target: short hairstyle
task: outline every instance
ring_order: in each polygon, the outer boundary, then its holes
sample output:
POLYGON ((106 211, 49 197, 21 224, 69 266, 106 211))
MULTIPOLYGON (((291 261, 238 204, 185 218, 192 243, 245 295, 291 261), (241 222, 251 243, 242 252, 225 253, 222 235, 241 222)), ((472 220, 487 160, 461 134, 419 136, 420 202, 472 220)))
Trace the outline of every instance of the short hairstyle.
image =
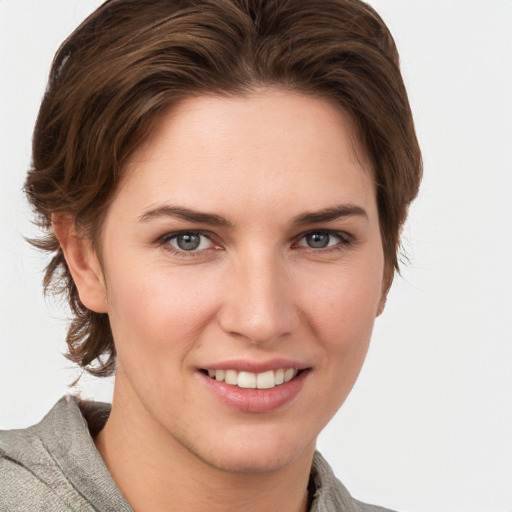
POLYGON ((184 98, 200 94, 243 95, 262 87, 275 87, 328 99, 350 115, 372 168, 376 185, 380 228, 389 283, 398 265, 400 234, 409 205, 417 193, 422 171, 421 155, 393 38, 380 16, 369 6, 360 0, 107 0, 73 32, 58 50, 51 69, 48 87, 40 108, 33 139, 33 159, 24 188, 46 235, 33 243, 52 254, 44 279, 45 290, 66 295, 73 315, 67 336, 68 358, 92 374, 102 376, 114 373, 116 353, 108 315, 91 311, 82 304, 58 242, 51 229, 52 216, 57 213, 71 214, 77 229, 98 247, 102 223, 130 156, 145 141, 159 115, 184 98))

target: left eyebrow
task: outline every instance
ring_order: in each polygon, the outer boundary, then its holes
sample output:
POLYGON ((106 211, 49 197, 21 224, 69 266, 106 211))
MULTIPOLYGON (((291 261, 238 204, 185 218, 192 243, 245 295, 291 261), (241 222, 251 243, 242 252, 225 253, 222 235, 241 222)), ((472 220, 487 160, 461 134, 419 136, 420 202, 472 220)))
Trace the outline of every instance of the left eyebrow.
POLYGON ((300 225, 330 222, 344 217, 357 216, 363 217, 367 221, 369 218, 367 212, 362 208, 358 206, 349 204, 345 204, 328 208, 314 212, 303 213, 294 219, 294 224, 300 225))
POLYGON ((206 224, 214 226, 232 227, 232 224, 225 218, 215 214, 197 211, 178 206, 166 205, 162 205, 148 211, 139 217, 139 222, 145 222, 154 218, 165 217, 171 217, 178 218, 182 220, 202 224, 206 224))

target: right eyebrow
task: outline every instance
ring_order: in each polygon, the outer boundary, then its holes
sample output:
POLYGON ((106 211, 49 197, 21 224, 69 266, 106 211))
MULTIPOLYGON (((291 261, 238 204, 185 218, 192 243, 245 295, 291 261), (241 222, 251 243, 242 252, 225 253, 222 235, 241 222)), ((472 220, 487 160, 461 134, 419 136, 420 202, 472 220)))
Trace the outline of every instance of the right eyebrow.
POLYGON ((307 224, 323 223, 331 222, 339 218, 354 216, 358 216, 366 220, 369 218, 367 212, 362 207, 351 204, 343 204, 328 208, 318 211, 305 213, 295 218, 295 223, 300 225, 307 224))
POLYGON ((171 217, 199 224, 205 224, 213 226, 232 227, 232 223, 225 218, 216 214, 198 211, 183 207, 170 205, 163 205, 150 209, 139 217, 139 222, 146 222, 154 218, 165 217, 171 217))

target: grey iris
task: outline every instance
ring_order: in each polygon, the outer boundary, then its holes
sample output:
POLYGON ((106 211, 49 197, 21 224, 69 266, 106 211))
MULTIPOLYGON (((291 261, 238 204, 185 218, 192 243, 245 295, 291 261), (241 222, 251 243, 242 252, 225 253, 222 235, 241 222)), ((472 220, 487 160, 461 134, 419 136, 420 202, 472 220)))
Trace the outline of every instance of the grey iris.
POLYGON ((194 250, 198 248, 200 244, 200 235, 193 233, 186 233, 178 236, 177 239, 177 244, 181 250, 189 251, 194 250))
POLYGON ((312 248, 324 248, 328 246, 330 238, 330 234, 319 232, 311 233, 306 236, 306 241, 308 246, 312 248))

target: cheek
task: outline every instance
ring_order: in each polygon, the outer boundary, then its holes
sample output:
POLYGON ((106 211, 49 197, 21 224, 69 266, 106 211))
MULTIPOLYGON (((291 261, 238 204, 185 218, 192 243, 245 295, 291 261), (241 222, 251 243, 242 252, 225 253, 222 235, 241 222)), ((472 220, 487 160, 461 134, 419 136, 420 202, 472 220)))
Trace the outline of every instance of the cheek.
POLYGON ((137 359, 141 365, 150 360, 158 365, 167 361, 166 354, 172 354, 174 360, 180 361, 197 341, 198 335, 215 311, 215 297, 209 294, 200 275, 195 275, 191 272, 178 272, 163 268, 132 268, 128 271, 119 266, 109 274, 108 301, 109 315, 119 360, 124 364, 123 359, 128 357, 137 359))
POLYGON ((382 271, 380 265, 361 265, 361 268, 339 269, 331 269, 324 275, 318 275, 315 282, 310 282, 303 290, 303 303, 307 302, 309 306, 303 308, 308 311, 309 323, 317 332, 318 337, 326 343, 337 345, 340 350, 348 349, 365 341, 369 341, 382 293, 382 271))

